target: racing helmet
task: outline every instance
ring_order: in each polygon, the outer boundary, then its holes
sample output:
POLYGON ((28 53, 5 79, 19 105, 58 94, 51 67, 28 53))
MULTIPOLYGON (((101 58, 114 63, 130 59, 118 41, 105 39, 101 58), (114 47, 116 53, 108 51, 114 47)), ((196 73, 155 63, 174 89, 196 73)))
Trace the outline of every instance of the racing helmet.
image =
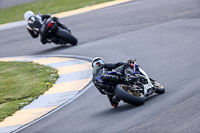
POLYGON ((128 64, 132 67, 134 67, 136 59, 135 60, 131 59, 129 61, 128 59, 128 64))
POLYGON ((34 13, 31 11, 26 11, 24 14, 24 18, 27 22, 28 21, 30 17, 34 16, 34 13))
POLYGON ((100 57, 95 57, 92 61, 92 66, 93 68, 96 67, 97 63, 104 64, 105 64, 105 61, 100 57))

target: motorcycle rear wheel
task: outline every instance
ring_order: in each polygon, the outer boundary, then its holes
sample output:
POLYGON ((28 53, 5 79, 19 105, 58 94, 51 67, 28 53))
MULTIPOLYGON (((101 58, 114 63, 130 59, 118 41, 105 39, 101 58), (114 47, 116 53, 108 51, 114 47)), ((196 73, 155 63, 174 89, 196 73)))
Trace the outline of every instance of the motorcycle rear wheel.
POLYGON ((145 97, 142 92, 137 91, 133 93, 134 92, 132 92, 128 89, 127 88, 128 86, 124 84, 118 84, 115 88, 115 93, 117 97, 118 97, 125 102, 133 105, 140 105, 144 104, 145 100, 145 97))
POLYGON ((67 42, 73 45, 77 45, 78 41, 72 34, 71 36, 71 33, 64 29, 59 28, 57 32, 57 35, 65 39, 66 41, 67 39, 67 42))

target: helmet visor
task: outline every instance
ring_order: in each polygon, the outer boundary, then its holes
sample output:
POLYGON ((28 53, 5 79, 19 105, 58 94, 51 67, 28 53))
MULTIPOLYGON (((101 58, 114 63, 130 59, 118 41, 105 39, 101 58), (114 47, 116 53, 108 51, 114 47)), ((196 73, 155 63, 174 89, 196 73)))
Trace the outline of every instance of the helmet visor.
POLYGON ((95 67, 99 64, 97 63, 101 64, 104 64, 104 61, 102 60, 97 60, 93 62, 92 66, 95 67))

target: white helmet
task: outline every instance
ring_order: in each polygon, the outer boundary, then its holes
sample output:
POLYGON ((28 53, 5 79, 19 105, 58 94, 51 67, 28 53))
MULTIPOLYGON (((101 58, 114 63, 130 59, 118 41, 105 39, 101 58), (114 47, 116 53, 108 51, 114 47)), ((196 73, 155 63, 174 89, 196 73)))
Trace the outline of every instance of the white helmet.
POLYGON ((105 64, 105 61, 100 57, 95 57, 92 61, 92 66, 93 68, 97 66, 96 65, 97 63, 104 64, 105 64))
POLYGON ((27 22, 28 21, 30 17, 34 16, 34 13, 31 11, 27 11, 26 13, 25 11, 24 18, 27 22))

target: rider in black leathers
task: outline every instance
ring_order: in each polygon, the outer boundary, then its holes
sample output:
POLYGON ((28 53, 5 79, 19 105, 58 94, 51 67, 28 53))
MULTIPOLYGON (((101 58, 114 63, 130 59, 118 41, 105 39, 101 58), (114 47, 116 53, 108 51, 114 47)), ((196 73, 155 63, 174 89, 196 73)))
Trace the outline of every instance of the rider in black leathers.
MULTIPOLYGON (((31 11, 27 11, 26 13, 25 11, 24 17, 27 22, 27 29, 30 34, 33 38, 37 38, 39 35, 40 33, 40 41, 44 44, 48 43, 49 42, 48 39, 48 34, 46 30, 43 34, 42 32, 41 34, 40 29, 44 21, 51 17, 50 15, 43 15, 39 14, 33 15, 35 14, 31 11)), ((56 24, 59 26, 63 28, 68 30, 68 28, 64 25, 58 21, 58 18, 54 17, 51 18, 56 22, 56 24)), ((59 42, 58 41, 57 38, 53 37, 49 39, 51 40, 51 41, 55 43, 59 42)))
POLYGON ((103 59, 99 57, 95 57, 92 62, 93 72, 93 78, 92 80, 95 86, 100 92, 100 93, 104 95, 106 94, 110 102, 113 107, 117 107, 120 101, 120 99, 116 97, 116 96, 114 93, 114 88, 117 84, 119 82, 122 80, 125 80, 121 77, 126 76, 124 77, 129 77, 128 80, 136 80, 134 79, 138 78, 133 75, 133 67, 134 61, 132 60, 127 61, 129 62, 119 62, 114 64, 112 63, 105 63, 103 59), (115 75, 112 74, 114 71, 115 75))

